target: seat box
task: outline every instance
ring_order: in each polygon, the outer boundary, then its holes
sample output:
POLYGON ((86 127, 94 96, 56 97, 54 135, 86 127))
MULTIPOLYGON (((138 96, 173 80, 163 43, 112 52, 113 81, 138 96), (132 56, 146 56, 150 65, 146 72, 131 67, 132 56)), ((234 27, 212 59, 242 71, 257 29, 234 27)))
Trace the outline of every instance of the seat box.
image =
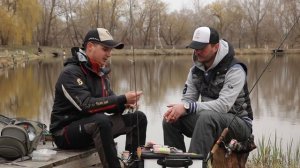
POLYGON ((202 168, 203 156, 203 155, 187 153, 179 153, 163 154, 159 154, 151 152, 142 152, 141 158, 143 161, 143 166, 140 167, 149 168, 160 168, 164 167, 164 166, 168 168, 168 167, 187 168, 185 167, 192 168, 202 168))

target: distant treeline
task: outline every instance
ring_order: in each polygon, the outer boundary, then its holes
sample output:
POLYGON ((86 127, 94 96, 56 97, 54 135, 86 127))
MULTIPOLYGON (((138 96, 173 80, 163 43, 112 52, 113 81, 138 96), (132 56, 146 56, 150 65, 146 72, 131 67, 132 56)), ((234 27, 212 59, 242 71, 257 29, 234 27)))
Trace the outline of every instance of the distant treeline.
MULTIPOLYGON (((169 12, 168 5, 160 0, 0 0, 0 45, 20 46, 21 45, 35 45, 59 47, 80 46, 85 34, 90 28, 103 27, 109 30, 116 39, 123 41, 129 49, 134 43, 134 47, 147 49, 152 48, 182 48, 186 46, 191 39, 194 31, 198 26, 210 26, 216 28, 220 33, 222 38, 229 40, 237 48, 276 48, 295 22, 299 19, 300 11, 300 0, 216 0, 208 4, 203 0, 194 0, 194 5, 192 9, 185 8, 179 11, 175 11, 169 12)), ((284 44, 284 48, 300 48, 299 44, 300 40, 300 24, 298 23, 288 37, 284 44)))

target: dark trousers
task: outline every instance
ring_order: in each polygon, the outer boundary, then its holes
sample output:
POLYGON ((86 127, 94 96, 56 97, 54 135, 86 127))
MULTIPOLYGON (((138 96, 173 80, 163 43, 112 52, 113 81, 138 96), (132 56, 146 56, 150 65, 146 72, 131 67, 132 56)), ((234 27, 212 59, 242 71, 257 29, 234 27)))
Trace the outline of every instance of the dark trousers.
POLYGON ((233 138, 239 141, 245 141, 252 134, 252 130, 245 121, 237 117, 232 121, 234 115, 230 113, 223 113, 211 111, 203 111, 198 113, 185 116, 182 117, 174 123, 168 123, 163 120, 164 141, 165 145, 171 146, 187 151, 184 142, 184 135, 191 138, 189 152, 200 154, 203 154, 204 157, 206 157, 216 140, 218 139, 222 132, 229 124, 232 120, 227 136, 225 137, 225 141, 229 141, 233 138))
POLYGON ((135 153, 138 145, 145 145, 146 135, 147 119, 144 113, 137 111, 137 112, 124 115, 118 114, 113 115, 109 116, 102 113, 97 113, 93 115, 73 122, 67 126, 63 128, 61 135, 54 136, 55 142, 58 147, 64 149, 81 149, 93 146, 95 146, 97 150, 104 168, 121 168, 117 155, 117 151, 115 147, 114 139, 120 135, 126 134, 126 144, 125 149, 135 153), (138 121, 138 127, 136 126, 138 121))

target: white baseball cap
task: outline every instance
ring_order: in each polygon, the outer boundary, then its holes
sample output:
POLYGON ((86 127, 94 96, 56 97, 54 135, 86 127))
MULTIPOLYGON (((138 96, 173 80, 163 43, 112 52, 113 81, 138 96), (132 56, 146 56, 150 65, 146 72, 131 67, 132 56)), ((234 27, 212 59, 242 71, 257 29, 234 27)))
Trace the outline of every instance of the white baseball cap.
POLYGON ((198 49, 200 50, 206 47, 208 43, 209 44, 215 44, 219 43, 219 36, 218 32, 214 29, 209 27, 198 27, 194 32, 193 38, 191 43, 187 46, 187 48, 198 49))

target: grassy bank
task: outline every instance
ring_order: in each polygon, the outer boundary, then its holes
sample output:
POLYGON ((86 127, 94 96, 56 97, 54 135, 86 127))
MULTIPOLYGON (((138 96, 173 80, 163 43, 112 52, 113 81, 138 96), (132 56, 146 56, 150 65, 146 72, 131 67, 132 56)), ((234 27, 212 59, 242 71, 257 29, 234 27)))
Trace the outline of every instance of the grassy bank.
MULTIPOLYGON (((176 55, 191 55, 193 52, 193 50, 189 49, 155 49, 157 50, 151 49, 135 49, 135 55, 171 55, 169 56, 176 55)), ((270 49, 235 49, 236 55, 254 55, 267 54, 271 54, 274 52, 270 49)), ((128 49, 124 49, 126 50, 116 50, 114 51, 114 55, 132 55, 132 50, 128 49)), ((300 54, 300 49, 292 49, 288 50, 286 50, 285 49, 284 54, 300 54)))
POLYGON ((279 138, 275 135, 274 139, 264 137, 264 136, 260 139, 258 139, 257 149, 252 152, 252 156, 248 159, 247 167, 252 168, 281 168, 285 167, 292 168, 300 168, 300 143, 295 144, 292 139, 289 143, 285 144, 282 144, 282 139, 277 139, 279 138))
MULTIPOLYGON (((179 49, 136 49, 134 50, 136 55, 189 55, 193 53, 193 49, 181 48, 179 49)), ((6 52, 10 52, 25 51, 26 53, 33 54, 37 54, 38 50, 37 51, 37 47, 33 46, 10 47, 6 47, 0 46, 0 58, 6 52)), ((255 48, 249 49, 241 48, 243 49, 235 48, 236 55, 249 55, 268 54, 272 54, 272 52, 273 48, 268 49, 262 48, 255 48)), ((48 53, 50 56, 52 52, 60 52, 58 53, 66 52, 66 54, 70 54, 70 48, 46 47, 41 47, 43 53, 47 55, 48 53)), ((126 48, 121 50, 114 50, 113 53, 115 55, 132 55, 132 49, 129 47, 126 48)), ((286 54, 300 54, 300 49, 288 49, 283 51, 286 54)))
MULTIPOLYGON (((36 47, 31 46, 13 47, 6 47, 0 46, 0 69, 7 67, 11 67, 18 64, 33 60, 38 59, 50 58, 54 56, 60 57, 65 56, 70 56, 70 48, 61 48, 45 47, 41 47, 42 51, 40 53, 36 47)), ((153 56, 157 56, 161 55, 168 56, 191 55, 194 50, 182 48, 184 49, 135 49, 134 54, 137 56, 142 56, 146 55, 153 56)), ((236 49, 236 55, 242 55, 240 56, 247 55, 272 54, 272 49, 236 49)), ((125 55, 129 56, 133 55, 133 50, 126 48, 128 49, 116 50, 113 51, 113 55, 125 55)), ((300 49, 292 49, 283 51, 286 54, 300 54, 300 49)))

